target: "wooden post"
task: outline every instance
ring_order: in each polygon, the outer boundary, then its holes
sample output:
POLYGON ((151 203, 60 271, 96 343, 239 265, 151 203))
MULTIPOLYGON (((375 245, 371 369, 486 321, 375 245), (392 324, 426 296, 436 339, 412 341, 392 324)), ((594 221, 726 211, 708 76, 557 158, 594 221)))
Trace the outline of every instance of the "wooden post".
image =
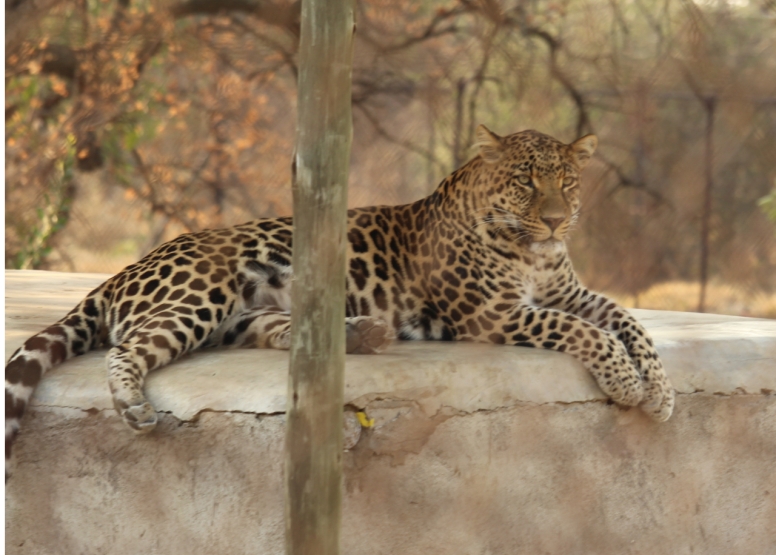
POLYGON ((354 0, 302 0, 299 63, 297 145, 293 188, 294 208, 292 326, 287 414, 286 459, 286 554, 291 555, 337 555, 339 551, 342 485, 342 435, 345 341, 345 279, 347 183, 352 133, 351 82, 354 23, 354 0))

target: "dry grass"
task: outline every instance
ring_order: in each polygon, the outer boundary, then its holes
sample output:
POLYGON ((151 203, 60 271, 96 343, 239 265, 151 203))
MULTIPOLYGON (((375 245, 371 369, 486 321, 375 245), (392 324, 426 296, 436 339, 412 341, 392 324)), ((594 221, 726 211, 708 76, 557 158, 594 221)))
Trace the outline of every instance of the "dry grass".
MULTIPOLYGON (((752 292, 742 288, 720 283, 710 283, 707 287, 705 312, 712 313, 776 319, 776 294, 768 294, 761 292, 752 292)), ((697 311, 700 288, 700 284, 696 282, 673 281, 658 284, 636 297, 626 297, 613 295, 618 301, 626 307, 662 310, 687 311, 691 312, 697 311)))

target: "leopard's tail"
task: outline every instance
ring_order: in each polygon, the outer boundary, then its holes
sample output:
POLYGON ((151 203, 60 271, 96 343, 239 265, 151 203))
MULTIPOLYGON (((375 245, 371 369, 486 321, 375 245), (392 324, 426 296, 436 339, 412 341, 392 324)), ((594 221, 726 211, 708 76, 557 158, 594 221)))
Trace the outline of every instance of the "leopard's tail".
POLYGON ((10 358, 5 369, 5 433, 6 481, 8 478, 12 444, 19 430, 20 421, 36 386, 46 372, 67 359, 83 354, 100 345, 106 336, 105 318, 108 304, 104 294, 108 283, 106 282, 91 292, 66 316, 56 323, 28 339, 10 358))

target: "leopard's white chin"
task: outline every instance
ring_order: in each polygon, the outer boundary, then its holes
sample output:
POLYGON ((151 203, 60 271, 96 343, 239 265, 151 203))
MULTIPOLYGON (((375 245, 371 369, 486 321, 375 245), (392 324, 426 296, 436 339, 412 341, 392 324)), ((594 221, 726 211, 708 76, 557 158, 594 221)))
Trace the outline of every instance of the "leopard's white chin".
POLYGON ((546 255, 557 254, 561 253, 565 249, 565 245, 563 241, 552 237, 541 241, 535 241, 530 244, 530 251, 536 254, 546 255))

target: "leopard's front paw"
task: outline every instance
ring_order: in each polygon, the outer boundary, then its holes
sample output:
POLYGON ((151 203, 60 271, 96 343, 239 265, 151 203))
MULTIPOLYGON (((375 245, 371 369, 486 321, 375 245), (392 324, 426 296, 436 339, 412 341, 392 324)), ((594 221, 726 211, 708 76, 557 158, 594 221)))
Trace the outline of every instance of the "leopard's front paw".
POLYGON ((364 316, 347 318, 346 327, 346 352, 350 354, 373 354, 382 352, 391 343, 393 336, 391 327, 383 319, 364 316))
POLYGON ((616 403, 625 406, 638 406, 644 396, 644 389, 641 376, 622 345, 614 343, 613 356, 607 357, 603 360, 599 360, 591 364, 591 371, 602 391, 616 403))
POLYGON ((644 376, 645 395, 640 407, 649 417, 658 422, 663 422, 669 419, 673 411, 675 399, 675 392, 662 367, 652 370, 644 376))
POLYGON ((636 406, 640 404, 644 395, 644 390, 640 380, 635 380, 629 376, 622 376, 615 384, 604 391, 617 404, 625 406, 636 406))

